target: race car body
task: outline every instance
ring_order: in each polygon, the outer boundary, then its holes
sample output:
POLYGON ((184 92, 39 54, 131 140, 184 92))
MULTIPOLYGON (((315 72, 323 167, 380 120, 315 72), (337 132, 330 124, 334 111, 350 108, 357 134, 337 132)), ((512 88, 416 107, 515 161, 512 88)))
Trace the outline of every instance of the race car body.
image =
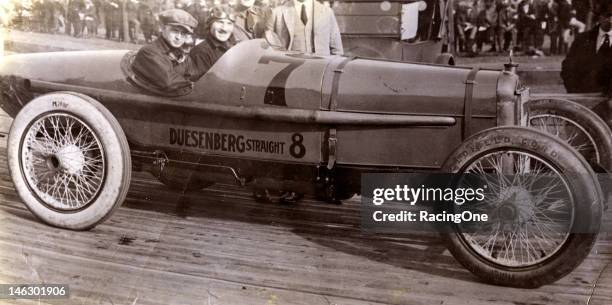
POLYGON ((310 194, 335 203, 362 192, 363 173, 399 173, 424 172, 483 175, 483 180, 495 178, 486 196, 494 223, 481 234, 463 230, 462 226, 450 224, 443 235, 452 254, 467 268, 490 283, 521 287, 535 287, 555 281, 572 271, 589 254, 601 222, 602 191, 590 165, 567 141, 528 127, 525 106, 529 92, 521 87, 511 65, 503 71, 296 53, 277 49, 265 39, 239 43, 228 51, 186 92, 154 92, 134 78, 131 66, 135 53, 126 51, 75 52, 13 55, 2 58, 0 69, 0 107, 14 118, 8 141, 9 168, 17 192, 29 209, 45 223, 68 229, 88 229, 107 219, 125 200, 133 169, 149 171, 165 185, 182 192, 199 190, 215 183, 232 183, 258 190, 289 191, 310 194), (538 223, 546 227, 570 229, 562 232, 541 232, 538 223), (542 184, 556 191, 542 191, 542 184))
POLYGON ((469 122, 473 133, 497 125, 498 101, 519 96, 504 96, 498 87, 515 94, 517 83, 516 76, 506 77, 499 71, 477 71, 472 78, 475 85, 472 94, 465 91, 471 69, 341 57, 322 57, 275 50, 259 39, 239 44, 228 52, 196 84, 189 95, 169 98, 153 97, 145 105, 132 101, 153 95, 131 84, 120 62, 130 55, 127 51, 83 52, 66 52, 49 61, 49 54, 32 54, 12 56, 5 59, 0 72, 26 79, 34 84, 38 81, 53 83, 56 90, 68 89, 87 93, 101 90, 94 96, 110 109, 120 122, 130 143, 138 146, 180 150, 213 155, 317 164, 329 158, 322 151, 329 126, 321 126, 315 121, 309 122, 304 115, 337 114, 337 163, 342 164, 439 168, 449 154, 461 141, 466 98, 470 99, 471 115, 469 122), (227 119, 253 110, 268 111, 270 116, 277 111, 288 117, 263 123, 259 120, 236 121, 227 119), (203 110, 212 116, 203 120, 201 112, 193 113, 189 108, 203 105, 222 105, 232 114, 225 116, 203 110), (396 124, 389 120, 367 122, 368 114, 372 120, 377 115, 405 116, 415 122, 396 124), (294 133, 302 141, 305 152, 290 149, 294 133), (216 147, 205 137, 228 137, 228 144, 216 147), (304 124, 292 124, 291 110, 306 110, 294 114, 304 124), (431 153, 423 153, 445 142, 444 148, 431 153), (356 122, 341 122, 342 117, 351 115, 356 122), (364 140, 368 142, 371 149, 363 149, 364 140), (420 145, 412 145, 411 141, 419 141, 420 145), (370 128, 378 124, 386 127, 370 128), (396 139, 411 139, 405 142, 396 139))

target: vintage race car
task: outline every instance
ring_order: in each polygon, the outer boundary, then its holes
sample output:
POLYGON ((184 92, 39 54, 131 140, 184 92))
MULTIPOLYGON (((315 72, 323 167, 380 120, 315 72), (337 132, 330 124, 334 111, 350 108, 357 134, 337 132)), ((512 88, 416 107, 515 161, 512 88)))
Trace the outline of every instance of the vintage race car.
POLYGON ((536 287, 557 280, 573 270, 588 254, 596 239, 602 212, 602 192, 591 166, 579 152, 562 139, 528 127, 528 91, 522 89, 514 72, 385 61, 339 56, 324 57, 278 50, 265 40, 251 40, 232 47, 189 91, 162 94, 149 91, 135 80, 129 67, 134 54, 127 51, 72 52, 5 56, 0 67, 1 108, 14 118, 8 145, 9 168, 17 191, 30 210, 47 224, 70 229, 89 229, 106 219, 122 204, 129 186, 132 169, 149 171, 170 187, 184 191, 203 188, 215 182, 234 183, 255 189, 289 190, 322 196, 329 200, 343 200, 361 191, 362 173, 440 172, 445 173, 487 173, 503 180, 509 175, 527 175, 533 179, 556 179, 555 192, 544 192, 530 179, 513 179, 490 193, 499 203, 498 222, 520 218, 522 226, 492 226, 485 236, 465 231, 453 224, 451 233, 442 234, 452 254, 467 268, 490 283, 521 287, 536 287), (549 209, 567 216, 569 229, 582 228, 553 234, 547 230, 555 220, 545 215, 549 209), (558 192, 564 193, 567 200, 559 200, 558 192))

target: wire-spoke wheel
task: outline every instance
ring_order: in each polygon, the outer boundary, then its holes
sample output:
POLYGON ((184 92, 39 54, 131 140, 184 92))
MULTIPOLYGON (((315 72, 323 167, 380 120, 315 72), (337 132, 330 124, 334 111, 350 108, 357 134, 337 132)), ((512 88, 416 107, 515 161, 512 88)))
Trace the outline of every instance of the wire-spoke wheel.
POLYGON ((585 128, 573 120, 564 116, 553 114, 537 114, 530 116, 529 121, 530 126, 560 138, 576 149, 581 154, 585 157, 590 164, 592 162, 601 163, 601 153, 600 153, 594 138, 587 132, 585 128))
POLYGON ((54 113, 45 115, 33 123, 26 134, 22 143, 21 151, 22 168, 29 187, 41 201, 55 209, 65 211, 73 211, 85 207, 94 200, 102 187, 105 172, 106 160, 103 148, 98 138, 92 130, 78 118, 66 113, 54 113))
POLYGON ((98 102, 86 96, 74 93, 60 92, 41 96, 28 103, 15 118, 9 136, 8 152, 11 175, 18 193, 30 210, 42 220, 52 225, 72 229, 89 229, 105 219, 122 203, 127 192, 131 173, 131 163, 127 141, 116 119, 98 102))
MULTIPOLYGON (((466 174, 456 181, 455 188, 476 188, 486 184, 483 200, 464 207, 475 213, 487 213, 489 221, 479 224, 449 224, 448 234, 442 234, 453 256, 468 269, 488 282, 500 285, 531 288, 554 282, 576 268, 589 253, 595 241, 601 220, 602 208, 602 193, 594 173, 584 158, 574 149, 560 139, 536 130, 518 127, 502 127, 484 131, 467 139, 447 160, 444 166, 446 172, 466 174)), ((450 209, 461 209, 451 204, 450 209)))
POLYGON ((591 110, 584 106, 568 100, 556 99, 542 99, 529 101, 526 105, 529 114, 528 125, 557 137, 561 139, 577 150, 597 172, 601 168, 612 173, 612 132, 603 119, 591 110))
MULTIPOLYGON (((490 221, 476 230, 472 227, 470 233, 462 233, 463 240, 476 252, 485 259, 493 263, 508 267, 525 267, 540 263, 554 256, 568 239, 570 227, 575 213, 571 190, 569 184, 559 170, 546 160, 529 152, 509 149, 486 154, 473 161, 462 173, 478 177, 487 187, 483 203, 469 208, 490 214, 490 221)), ((477 187, 472 185, 461 185, 461 187, 477 187)), ((459 225, 461 231, 466 231, 459 225)))

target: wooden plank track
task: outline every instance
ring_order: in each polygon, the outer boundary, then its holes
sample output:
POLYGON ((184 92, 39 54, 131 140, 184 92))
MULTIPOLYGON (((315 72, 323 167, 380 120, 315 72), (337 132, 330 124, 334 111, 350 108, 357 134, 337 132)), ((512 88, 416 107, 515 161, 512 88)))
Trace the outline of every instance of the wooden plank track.
MULTIPOLYGON (((202 191, 182 194, 168 190, 146 173, 134 173, 128 199, 113 217, 90 231, 76 232, 51 227, 41 223, 27 210, 15 192, 8 173, 6 155, 3 147, 0 156, 0 283, 70 283, 71 299, 48 302, 54 304, 588 304, 612 304, 612 237, 604 233, 592 253, 578 269, 557 283, 532 290, 517 289, 493 286, 482 283, 456 262, 434 234, 415 234, 407 236, 376 236, 362 232, 359 227, 359 201, 353 199, 340 206, 330 205, 307 198, 296 205, 264 204, 254 202, 248 191, 233 186, 217 185, 202 191)), ((19 304, 36 303, 19 300, 19 304)))

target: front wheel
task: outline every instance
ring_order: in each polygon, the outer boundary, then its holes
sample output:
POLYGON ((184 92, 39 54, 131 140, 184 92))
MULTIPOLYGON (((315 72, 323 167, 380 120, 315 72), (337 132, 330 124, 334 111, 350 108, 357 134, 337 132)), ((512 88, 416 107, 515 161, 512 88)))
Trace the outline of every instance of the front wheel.
POLYGON ((70 92, 59 92, 40 96, 28 103, 16 116, 10 131, 8 142, 8 157, 10 174, 18 194, 30 210, 43 221, 51 225, 69 229, 81 230, 91 228, 111 215, 122 203, 127 193, 131 176, 131 161, 128 143, 119 124, 109 111, 98 102, 87 96, 70 92))
POLYGON ((561 140, 539 131, 518 127, 502 127, 486 130, 467 139, 447 160, 444 166, 445 172, 477 175, 490 186, 485 195, 486 208, 492 221, 476 230, 460 224, 452 224, 448 234, 443 234, 449 250, 457 260, 469 270, 489 283, 513 287, 533 288, 556 281, 576 268, 589 253, 596 239, 601 220, 602 208, 602 193, 596 178, 589 165, 581 155, 561 140))

